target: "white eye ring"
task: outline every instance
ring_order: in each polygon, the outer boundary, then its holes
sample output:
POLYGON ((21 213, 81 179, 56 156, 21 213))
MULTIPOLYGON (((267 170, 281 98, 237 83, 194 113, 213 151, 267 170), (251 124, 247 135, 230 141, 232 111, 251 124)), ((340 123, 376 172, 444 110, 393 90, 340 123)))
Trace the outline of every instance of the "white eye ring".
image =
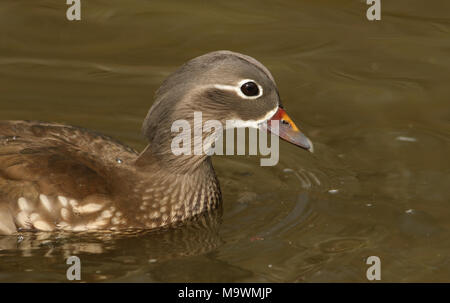
POLYGON ((255 80, 249 79, 244 79, 240 81, 239 82, 237 86, 228 85, 216 84, 213 86, 218 89, 230 91, 234 91, 238 96, 244 99, 256 99, 262 96, 263 94, 263 89, 255 80), (258 87, 259 91, 258 95, 252 96, 248 96, 244 94, 241 90, 241 86, 248 82, 254 82, 258 87))

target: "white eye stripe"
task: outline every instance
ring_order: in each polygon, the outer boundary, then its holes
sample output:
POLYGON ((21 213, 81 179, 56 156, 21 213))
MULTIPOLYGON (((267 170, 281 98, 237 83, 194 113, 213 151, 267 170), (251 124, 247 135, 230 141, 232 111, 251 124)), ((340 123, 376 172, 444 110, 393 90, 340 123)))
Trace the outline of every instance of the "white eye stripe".
POLYGON ((271 110, 265 114, 265 115, 258 119, 254 120, 243 120, 239 119, 229 120, 229 125, 227 122, 227 126, 238 128, 244 128, 248 127, 253 128, 259 128, 260 124, 265 122, 273 116, 278 110, 278 106, 277 106, 272 110, 271 110))
POLYGON ((251 79, 244 79, 239 82, 237 86, 230 85, 216 84, 215 83, 214 87, 221 90, 233 91, 234 92, 240 97, 244 99, 256 99, 262 96, 263 94, 263 88, 255 81, 251 79), (255 96, 248 96, 244 94, 241 90, 241 86, 248 82, 253 82, 257 85, 259 90, 259 94, 255 96))

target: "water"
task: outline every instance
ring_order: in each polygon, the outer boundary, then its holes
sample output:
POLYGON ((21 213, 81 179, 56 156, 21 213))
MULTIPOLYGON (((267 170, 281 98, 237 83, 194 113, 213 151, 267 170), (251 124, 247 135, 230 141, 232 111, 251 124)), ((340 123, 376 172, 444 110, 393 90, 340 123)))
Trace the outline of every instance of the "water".
POLYGON ((382 1, 382 21, 370 23, 365 17, 366 1, 247 1, 206 2, 202 1, 82 1, 82 20, 78 23, 65 21, 65 2, 53 0, 35 2, 4 0, 0 4, 0 119, 33 119, 77 125, 103 132, 141 150, 146 145, 140 134, 140 126, 152 102, 152 96, 165 77, 190 58, 218 49, 227 49, 251 55, 265 64, 275 76, 285 108, 315 144, 315 153, 311 154, 281 141, 280 162, 276 167, 260 167, 258 157, 215 157, 214 162, 224 195, 223 215, 213 218, 206 229, 193 225, 165 231, 124 234, 67 234, 25 233, 18 237, 0 237, 0 281, 66 281, 66 257, 78 255, 82 263, 82 279, 86 281, 239 281, 243 282, 366 281, 366 258, 373 255, 381 257, 382 281, 421 282, 450 280, 450 160, 450 25, 448 1, 382 1))

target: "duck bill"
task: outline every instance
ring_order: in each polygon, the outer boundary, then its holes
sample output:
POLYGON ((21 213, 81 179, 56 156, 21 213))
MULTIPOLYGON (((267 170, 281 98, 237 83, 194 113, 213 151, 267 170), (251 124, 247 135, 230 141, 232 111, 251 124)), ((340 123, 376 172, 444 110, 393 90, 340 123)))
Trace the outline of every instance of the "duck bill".
POLYGON ((283 108, 279 107, 276 113, 265 123, 260 126, 261 129, 265 129, 278 136, 284 140, 295 145, 307 150, 313 153, 313 144, 299 129, 287 114, 283 108))

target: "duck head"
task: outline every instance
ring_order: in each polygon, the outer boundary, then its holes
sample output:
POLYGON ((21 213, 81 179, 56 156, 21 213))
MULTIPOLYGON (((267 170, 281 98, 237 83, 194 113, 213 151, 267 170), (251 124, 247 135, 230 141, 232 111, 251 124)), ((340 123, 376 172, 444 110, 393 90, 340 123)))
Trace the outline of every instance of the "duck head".
POLYGON ((252 57, 229 51, 216 51, 194 58, 183 65, 165 80, 156 93, 154 103, 147 115, 143 127, 143 132, 150 142, 150 147, 155 154, 162 154, 170 150, 169 144, 174 135, 171 131, 171 126, 174 121, 182 119, 189 121, 193 119, 193 112, 202 112, 202 120, 219 120, 224 126, 227 120, 234 120, 237 127, 251 127, 270 131, 284 140, 312 152, 313 147, 311 142, 300 130, 289 117, 282 106, 274 78, 266 67, 252 57), (274 121, 278 121, 278 128, 273 127, 274 121))

